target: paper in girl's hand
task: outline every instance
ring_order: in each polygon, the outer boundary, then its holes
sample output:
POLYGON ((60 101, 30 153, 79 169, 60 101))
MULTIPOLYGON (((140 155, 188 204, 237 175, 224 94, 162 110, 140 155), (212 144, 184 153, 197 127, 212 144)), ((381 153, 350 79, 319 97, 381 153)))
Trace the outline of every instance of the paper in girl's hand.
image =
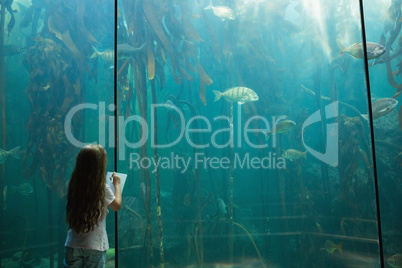
MULTIPOLYGON (((113 184, 113 180, 112 176, 114 172, 107 172, 106 177, 106 182, 110 187, 113 193, 114 195, 115 193, 115 188, 113 184)), ((127 174, 121 173, 116 173, 116 175, 120 177, 121 181, 121 190, 123 193, 123 191, 127 176, 127 174)))

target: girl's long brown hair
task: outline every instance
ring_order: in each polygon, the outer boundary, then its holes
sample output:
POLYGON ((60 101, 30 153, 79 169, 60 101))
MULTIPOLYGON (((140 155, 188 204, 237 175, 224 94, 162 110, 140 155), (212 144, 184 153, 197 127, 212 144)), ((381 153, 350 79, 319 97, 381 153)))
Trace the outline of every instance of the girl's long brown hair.
POLYGON ((99 145, 87 145, 80 151, 76 159, 76 163, 69 182, 67 197, 66 220, 69 225, 69 228, 78 233, 84 232, 85 233, 92 231, 97 224, 99 219, 105 216, 104 201, 105 197, 106 171, 107 158, 105 149, 99 145))

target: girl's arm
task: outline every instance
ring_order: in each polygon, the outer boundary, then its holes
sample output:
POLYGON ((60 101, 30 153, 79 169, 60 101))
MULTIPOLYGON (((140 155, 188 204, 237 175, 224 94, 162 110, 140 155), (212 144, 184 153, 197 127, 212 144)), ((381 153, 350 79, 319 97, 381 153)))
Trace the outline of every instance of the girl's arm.
POLYGON ((113 176, 113 182, 115 189, 115 198, 109 206, 113 211, 118 211, 121 207, 122 202, 121 187, 121 181, 120 177, 113 173, 112 178, 113 176))

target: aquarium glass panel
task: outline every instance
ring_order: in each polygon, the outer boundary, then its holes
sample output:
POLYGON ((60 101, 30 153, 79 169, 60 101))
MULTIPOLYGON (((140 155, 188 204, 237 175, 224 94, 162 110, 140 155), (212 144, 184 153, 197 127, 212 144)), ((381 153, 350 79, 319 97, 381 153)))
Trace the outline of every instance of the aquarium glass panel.
POLYGON ((339 2, 317 1, 187 1, 175 2, 153 1, 119 1, 117 87, 119 98, 118 170, 129 175, 123 192, 123 205, 118 218, 119 265, 130 267, 134 263, 142 267, 165 264, 170 267, 347 267, 353 266, 379 267, 377 215, 370 128, 367 120, 368 104, 362 41, 359 1, 339 2))
POLYGON ((375 42, 384 46, 386 51, 382 56, 369 62, 372 110, 376 157, 377 177, 378 178, 382 233, 383 253, 385 261, 392 267, 399 265, 402 259, 401 248, 398 237, 400 237, 401 208, 397 201, 401 191, 400 186, 402 158, 402 109, 399 102, 402 89, 400 74, 401 37, 400 33, 401 25, 400 19, 401 15, 401 3, 397 1, 365 1, 364 10, 367 23, 366 29, 367 41, 375 42))
MULTIPOLYGON (((114 148, 106 146, 105 141, 109 140, 108 125, 108 105, 114 102, 114 85, 113 62, 107 63, 102 60, 102 51, 114 48, 114 5, 107 1, 7 1, 5 5, 5 23, 1 28, 3 49, 0 58, 2 131, 0 188, 2 193, 1 204, 0 253, 1 267, 63 267, 64 247, 68 227, 66 223, 66 197, 69 180, 80 148, 87 143, 100 143, 105 146, 108 156, 108 170, 114 170, 114 148)), ((114 213, 107 215, 107 228, 110 244, 114 245, 114 213)))
POLYGON ((367 54, 364 58, 360 1, 299 0, 295 1, 271 0, 198 1, 130 0, 46 1, 12 0, 5 3, 0 35, 0 139, 0 267, 63 267, 64 245, 68 228, 66 221, 67 190, 77 154, 86 143, 101 144, 106 150, 108 158, 107 171, 116 171, 125 177, 121 209, 115 214, 110 208, 106 220, 109 248, 106 252, 106 267, 305 267, 380 267, 380 253, 392 268, 400 266, 398 183, 402 161, 402 114, 398 99, 402 88, 399 84, 401 8, 399 1, 366 0, 364 5, 367 54), (382 236, 380 241, 378 215, 382 221, 382 236))

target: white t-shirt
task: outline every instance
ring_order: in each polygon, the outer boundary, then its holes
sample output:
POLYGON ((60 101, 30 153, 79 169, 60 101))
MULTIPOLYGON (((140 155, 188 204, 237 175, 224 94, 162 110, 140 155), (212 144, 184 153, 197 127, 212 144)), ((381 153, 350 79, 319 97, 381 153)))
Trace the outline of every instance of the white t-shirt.
MULTIPOLYGON (((83 248, 96 250, 103 251, 109 249, 109 245, 106 230, 106 212, 104 217, 98 221, 98 225, 90 232, 86 233, 77 233, 71 229, 68 230, 65 246, 73 248, 83 248)), ((109 185, 106 184, 105 195, 105 211, 108 205, 112 203, 115 197, 109 185)))

